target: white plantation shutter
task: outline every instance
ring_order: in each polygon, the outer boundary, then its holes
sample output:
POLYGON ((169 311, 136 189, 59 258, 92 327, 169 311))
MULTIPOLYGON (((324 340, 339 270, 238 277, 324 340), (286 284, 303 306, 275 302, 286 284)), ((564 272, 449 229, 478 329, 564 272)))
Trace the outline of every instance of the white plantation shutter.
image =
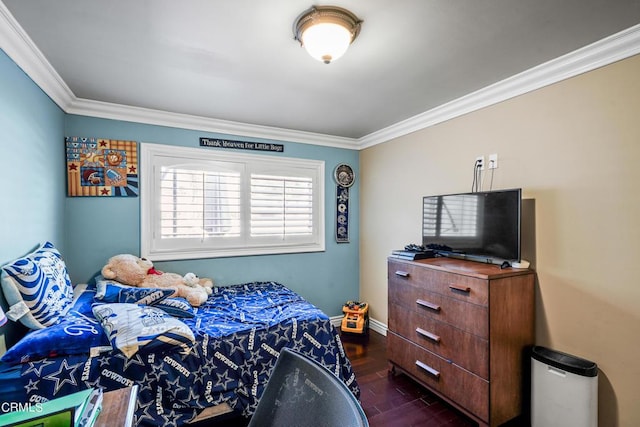
POLYGON ((188 148, 141 143, 140 187, 141 207, 141 238, 143 255, 155 260, 160 260, 262 254, 319 251, 324 250, 324 162, 317 161, 240 153, 230 153, 198 148, 188 148))
POLYGON ((228 236, 239 237, 241 230, 240 224, 241 206, 241 200, 240 173, 213 172, 204 170, 193 170, 181 167, 162 167, 160 175, 161 196, 160 201, 160 238, 199 238, 224 237, 228 236))
POLYGON ((255 174, 251 176, 251 209, 250 232, 251 236, 264 236, 285 239, 286 237, 311 235, 313 231, 313 180, 309 177, 283 176, 275 176, 255 174))

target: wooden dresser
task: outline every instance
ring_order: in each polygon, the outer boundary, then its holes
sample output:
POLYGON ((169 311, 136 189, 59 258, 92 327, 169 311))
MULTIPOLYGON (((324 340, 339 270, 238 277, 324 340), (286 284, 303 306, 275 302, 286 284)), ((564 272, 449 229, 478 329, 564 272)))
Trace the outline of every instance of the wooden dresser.
POLYGON ((526 349, 534 344, 534 312, 534 271, 526 269, 501 268, 495 265, 448 258, 440 258, 412 261, 388 258, 388 318, 387 353, 393 372, 397 368, 434 392, 472 418, 482 426, 497 426, 521 414, 523 390, 523 369, 526 349))

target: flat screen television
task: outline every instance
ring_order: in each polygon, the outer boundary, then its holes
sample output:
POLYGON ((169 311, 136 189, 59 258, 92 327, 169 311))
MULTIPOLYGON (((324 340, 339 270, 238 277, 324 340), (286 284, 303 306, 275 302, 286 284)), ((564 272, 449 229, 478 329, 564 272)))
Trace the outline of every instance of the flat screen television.
POLYGON ((436 251, 443 255, 456 256, 489 263, 520 262, 521 256, 521 212, 522 208, 521 189, 502 190, 429 196, 423 197, 423 246, 434 247, 436 251))

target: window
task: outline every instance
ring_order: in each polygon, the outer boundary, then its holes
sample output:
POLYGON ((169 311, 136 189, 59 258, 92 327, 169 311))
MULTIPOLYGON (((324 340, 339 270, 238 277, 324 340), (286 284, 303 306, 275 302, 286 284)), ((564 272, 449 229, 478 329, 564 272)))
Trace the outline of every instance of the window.
POLYGON ((319 251, 324 251, 324 162, 320 161, 240 153, 219 152, 200 148, 189 148, 151 144, 141 144, 141 240, 143 256, 159 260, 319 251))

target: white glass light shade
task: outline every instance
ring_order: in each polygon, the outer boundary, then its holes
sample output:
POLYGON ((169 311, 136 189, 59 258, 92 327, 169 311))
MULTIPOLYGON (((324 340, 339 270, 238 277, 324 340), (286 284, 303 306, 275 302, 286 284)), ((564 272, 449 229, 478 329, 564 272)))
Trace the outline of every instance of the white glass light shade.
POLYGON ((294 39, 299 41, 312 57, 327 64, 343 56, 351 43, 355 40, 359 33, 362 21, 348 10, 334 6, 313 6, 304 12, 295 20, 293 28, 294 39))
POLYGON ((302 44, 310 55, 317 60, 327 63, 334 61, 343 56, 351 43, 352 35, 344 26, 333 23, 320 23, 311 26, 304 31, 302 35, 302 44))

